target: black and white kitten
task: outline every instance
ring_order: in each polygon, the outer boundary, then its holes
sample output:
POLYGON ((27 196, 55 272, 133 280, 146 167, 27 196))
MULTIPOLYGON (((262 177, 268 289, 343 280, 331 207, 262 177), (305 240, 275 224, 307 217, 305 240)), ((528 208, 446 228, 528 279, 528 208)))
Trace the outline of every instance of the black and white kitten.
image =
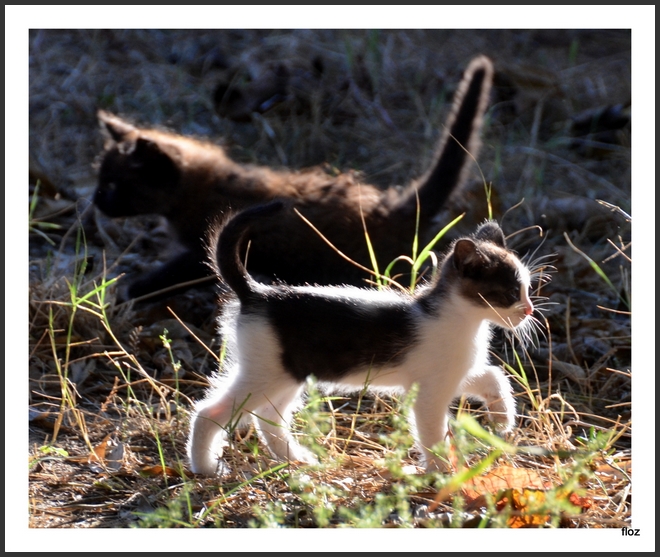
POLYGON ((515 404, 510 383, 500 367, 489 364, 489 345, 492 325, 511 330, 531 327, 534 307, 529 295, 530 271, 513 252, 506 248, 503 232, 495 221, 484 222, 472 236, 456 240, 441 263, 439 278, 412 294, 354 287, 265 285, 252 279, 241 260, 245 254, 238 248, 251 238, 254 223, 276 217, 282 209, 281 201, 243 211, 227 223, 215 244, 220 276, 237 296, 228 303, 220 320, 222 334, 227 343, 228 361, 225 374, 217 376, 207 397, 196 405, 187 449, 194 473, 213 475, 225 468, 219 460, 228 425, 254 420, 259 435, 276 458, 314 463, 315 457, 295 441, 287 428, 292 414, 298 407, 307 376, 314 375, 322 386, 344 392, 365 388, 387 393, 407 391, 417 382, 419 389, 413 412, 413 429, 428 470, 445 470, 444 461, 432 451, 447 435, 449 404, 460 393, 477 397, 487 404, 491 419, 508 432, 514 426, 515 404))

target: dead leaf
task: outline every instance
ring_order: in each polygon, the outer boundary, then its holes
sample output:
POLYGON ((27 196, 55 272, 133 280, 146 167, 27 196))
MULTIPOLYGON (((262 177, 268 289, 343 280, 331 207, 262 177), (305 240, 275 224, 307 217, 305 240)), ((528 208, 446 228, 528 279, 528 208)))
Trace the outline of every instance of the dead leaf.
MULTIPOLYGON (((546 502, 547 491, 535 489, 525 489, 521 490, 509 489, 501 495, 500 499, 496 502, 496 508, 501 511, 508 507, 511 513, 507 521, 507 525, 511 528, 521 528, 542 526, 550 520, 550 515, 546 513, 540 513, 537 509, 543 508, 546 502)), ((592 498, 587 497, 583 497, 573 492, 568 492, 565 495, 569 502, 582 511, 589 509, 593 504, 592 498)), ((560 486, 558 493, 563 492, 560 486)))
POLYGON ((575 506, 583 510, 587 510, 593 506, 593 502, 592 498, 580 496, 575 493, 571 493, 568 497, 569 501, 575 506))
POLYGON ((487 473, 486 475, 474 478, 468 482, 462 487, 462 491, 467 500, 471 500, 475 499, 481 495, 487 493, 495 494, 503 490, 514 489, 521 491, 525 489, 547 489, 553 486, 548 482, 544 482, 538 473, 532 470, 504 465, 496 468, 487 473))
MULTIPOLYGON (((510 516, 507 520, 508 527, 517 528, 541 526, 548 522, 551 517, 546 513, 536 511, 545 504, 547 492, 554 487, 552 483, 545 480, 534 470, 504 465, 495 468, 484 475, 470 479, 461 486, 460 492, 465 499, 467 505, 465 510, 469 512, 487 506, 488 497, 495 497, 495 508, 499 511, 509 510, 510 516)), ((566 492, 565 497, 574 505, 583 511, 590 508, 593 504, 590 498, 580 496, 572 492, 566 492)), ((451 494, 439 492, 436 498, 436 502, 446 498, 451 494)), ((561 494, 561 485, 557 491, 561 494)))
POLYGON ((623 460, 625 461, 618 462, 613 465, 607 463, 603 463, 598 466, 594 472, 598 476, 601 481, 615 480, 618 481, 629 478, 632 471, 631 460, 623 460))
POLYGON ((537 508, 545 502, 545 492, 540 490, 525 489, 521 491, 513 489, 508 491, 506 496, 499 500, 496 507, 500 510, 505 508, 507 504, 510 504, 512 513, 507 522, 508 526, 512 528, 521 528, 528 527, 541 526, 551 519, 549 515, 530 512, 530 509, 537 508))
POLYGON ((114 433, 107 435, 100 444, 94 447, 87 460, 92 471, 99 473, 106 471, 118 471, 122 465, 124 453, 124 447, 122 442, 117 440, 114 433))
POLYGON ((504 465, 492 470, 486 474, 472 479, 462 486, 461 491, 466 500, 468 510, 472 510, 486 506, 488 495, 498 497, 497 508, 502 508, 502 501, 506 502, 512 499, 510 493, 514 491, 518 493, 528 490, 544 490, 553 486, 548 482, 544 482, 538 473, 532 470, 504 465))
POLYGON ((164 467, 160 465, 153 465, 149 466, 145 466, 139 470, 140 474, 144 476, 155 477, 164 475, 168 477, 184 477, 184 476, 188 478, 192 477, 189 473, 184 470, 180 471, 169 466, 164 467))

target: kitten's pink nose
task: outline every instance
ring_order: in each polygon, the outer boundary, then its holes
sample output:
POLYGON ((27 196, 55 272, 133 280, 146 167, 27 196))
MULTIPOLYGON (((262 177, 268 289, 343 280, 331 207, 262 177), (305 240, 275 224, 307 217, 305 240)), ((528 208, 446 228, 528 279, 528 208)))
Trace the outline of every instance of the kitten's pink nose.
POLYGON ((534 307, 532 303, 528 294, 528 288, 521 284, 521 300, 524 305, 524 312, 527 317, 532 314, 534 310, 534 307))

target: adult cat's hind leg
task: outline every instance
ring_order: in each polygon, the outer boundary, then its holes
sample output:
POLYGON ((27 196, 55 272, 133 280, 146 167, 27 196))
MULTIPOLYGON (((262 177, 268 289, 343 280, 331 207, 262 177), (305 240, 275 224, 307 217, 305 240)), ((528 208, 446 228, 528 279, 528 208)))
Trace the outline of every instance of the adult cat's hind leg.
POLYGON ((467 378, 462 383, 459 392, 477 397, 485 402, 488 408, 490 420, 500 426, 501 431, 508 432, 512 430, 515 424, 516 406, 510 382, 501 367, 493 365, 487 365, 483 369, 471 371, 467 378))

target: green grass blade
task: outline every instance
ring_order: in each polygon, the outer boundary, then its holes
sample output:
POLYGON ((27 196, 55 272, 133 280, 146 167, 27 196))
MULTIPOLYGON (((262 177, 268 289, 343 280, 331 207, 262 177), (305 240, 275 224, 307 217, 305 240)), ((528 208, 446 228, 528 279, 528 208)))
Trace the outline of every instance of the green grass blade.
POLYGON ((392 260, 386 268, 383 274, 386 278, 391 278, 391 271, 395 264, 399 261, 405 261, 409 263, 412 267, 415 261, 407 256, 402 255, 392 260))
POLYGON ((411 289, 413 289, 416 282, 419 270, 428 257, 430 253, 437 243, 446 233, 449 230, 455 225, 464 217, 465 212, 457 217, 442 229, 436 235, 424 248, 419 255, 414 261, 412 270, 411 283, 411 289))
POLYGON ((382 281, 375 253, 368 233, 365 228, 365 237, 369 254, 371 265, 374 271, 375 276, 377 284, 378 284, 379 288, 382 286, 382 281))
POLYGON ((446 233, 449 230, 454 226, 464 217, 465 212, 457 217, 453 220, 440 231, 424 248, 416 259, 412 269, 417 272, 429 256, 429 254, 436 244, 446 233))

